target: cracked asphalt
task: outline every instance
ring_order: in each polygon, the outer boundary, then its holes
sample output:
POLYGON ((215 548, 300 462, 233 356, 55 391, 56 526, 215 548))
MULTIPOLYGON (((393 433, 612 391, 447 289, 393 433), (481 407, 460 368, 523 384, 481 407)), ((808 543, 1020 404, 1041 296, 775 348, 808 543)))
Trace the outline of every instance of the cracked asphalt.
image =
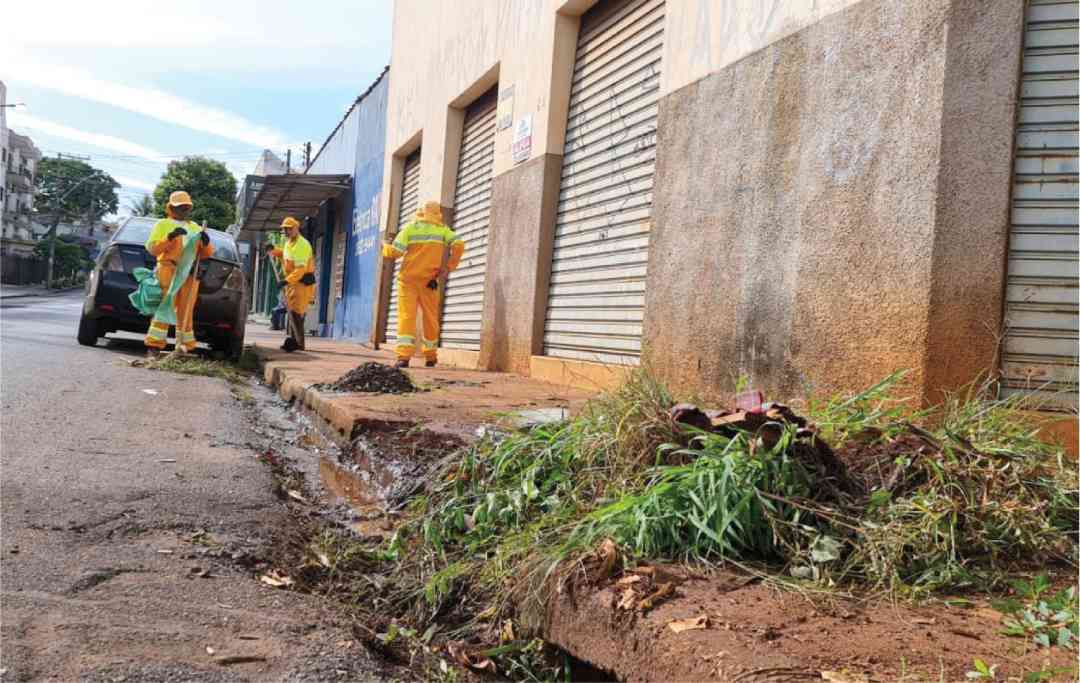
POLYGON ((0 681, 286 681, 367 680, 379 678, 377 665, 353 639, 347 624, 315 598, 271 588, 254 580, 270 529, 289 524, 286 508, 272 495, 270 471, 245 444, 258 441, 251 412, 220 379, 184 376, 132 367, 127 361, 143 354, 138 337, 130 334, 93 348, 79 346, 74 338, 83 295, 79 292, 57 296, 0 301, 0 526, 0 639, 0 681))

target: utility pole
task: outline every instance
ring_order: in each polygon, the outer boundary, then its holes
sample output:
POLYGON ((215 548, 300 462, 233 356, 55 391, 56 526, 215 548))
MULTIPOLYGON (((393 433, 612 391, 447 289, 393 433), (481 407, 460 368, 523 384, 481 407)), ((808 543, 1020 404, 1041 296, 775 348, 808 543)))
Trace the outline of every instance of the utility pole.
POLYGON ((291 148, 286 150, 286 174, 289 174, 291 171, 291 148))
POLYGON ((86 181, 96 176, 100 173, 96 168, 92 172, 77 182, 56 200, 55 213, 53 224, 46 236, 51 235, 47 272, 46 288, 51 290, 53 282, 55 252, 55 248, 57 236, 56 232, 62 215, 61 209, 63 201, 73 191, 86 181))
POLYGON ((304 162, 305 174, 310 167, 311 159, 311 142, 309 141, 304 144, 304 162))

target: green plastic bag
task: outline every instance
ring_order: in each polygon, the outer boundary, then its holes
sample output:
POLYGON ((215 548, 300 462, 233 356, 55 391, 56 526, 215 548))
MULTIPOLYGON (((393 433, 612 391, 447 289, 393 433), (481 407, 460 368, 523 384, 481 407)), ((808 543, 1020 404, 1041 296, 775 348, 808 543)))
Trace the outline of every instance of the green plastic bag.
POLYGON ((144 268, 139 268, 132 272, 139 284, 139 288, 128 297, 134 306, 145 315, 152 315, 157 321, 171 325, 177 324, 174 300, 176 294, 187 278, 196 262, 196 250, 200 238, 198 233, 189 233, 184 239, 182 251, 177 263, 175 274, 167 292, 163 292, 156 277, 147 277, 145 273, 140 281, 139 271, 148 271, 144 268), (156 298, 156 306, 151 305, 156 298))
POLYGON ((129 299, 137 311, 146 316, 153 316, 160 304, 163 297, 163 293, 153 270, 146 268, 136 268, 132 273, 138 283, 137 290, 129 295, 129 299))

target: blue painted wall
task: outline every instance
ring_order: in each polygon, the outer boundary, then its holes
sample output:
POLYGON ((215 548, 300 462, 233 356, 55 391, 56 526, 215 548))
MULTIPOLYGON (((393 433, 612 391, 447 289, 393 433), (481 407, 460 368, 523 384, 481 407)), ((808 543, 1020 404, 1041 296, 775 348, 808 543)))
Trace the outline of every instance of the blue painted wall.
POLYGON ((343 296, 337 303, 334 325, 334 336, 366 342, 371 335, 375 303, 374 296, 378 275, 378 253, 380 248, 379 225, 385 142, 389 73, 385 72, 357 104, 353 114, 357 117, 356 158, 353 180, 352 217, 345 257, 343 296))

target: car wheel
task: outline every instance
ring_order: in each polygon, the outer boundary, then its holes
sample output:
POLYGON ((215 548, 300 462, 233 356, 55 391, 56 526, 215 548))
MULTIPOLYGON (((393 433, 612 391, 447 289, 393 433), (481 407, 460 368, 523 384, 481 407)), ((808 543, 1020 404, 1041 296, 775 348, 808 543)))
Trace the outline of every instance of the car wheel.
POLYGON ((77 339, 80 344, 86 346, 95 346, 99 335, 99 326, 97 320, 90 318, 83 314, 80 318, 77 335, 77 339))
POLYGON ((242 356, 244 348, 245 331, 242 327, 240 330, 234 332, 232 336, 229 339, 228 352, 231 360, 238 362, 242 356))

